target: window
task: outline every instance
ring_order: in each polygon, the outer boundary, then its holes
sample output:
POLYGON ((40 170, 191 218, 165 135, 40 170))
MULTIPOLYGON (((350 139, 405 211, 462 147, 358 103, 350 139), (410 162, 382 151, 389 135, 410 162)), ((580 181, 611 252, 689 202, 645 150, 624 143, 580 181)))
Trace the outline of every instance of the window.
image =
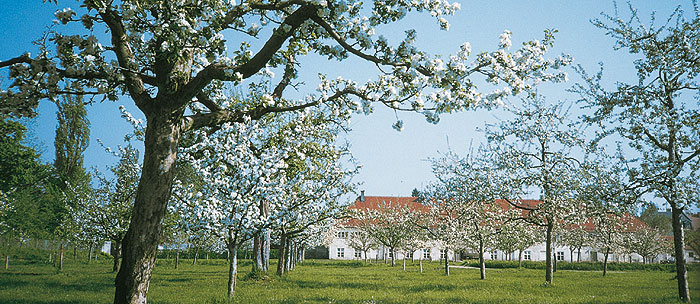
POLYGON ((526 260, 530 260, 532 259, 531 252, 532 251, 524 251, 523 254, 523 259, 526 260))
POLYGON ((423 259, 431 259, 430 250, 429 248, 425 248, 424 250, 423 248, 423 259))
POLYGON ((340 238, 347 238, 348 234, 348 232, 346 231, 340 231, 337 233, 337 237, 340 238))
POLYGON ((362 256, 362 252, 358 250, 355 250, 354 253, 354 257, 357 258, 361 258, 362 256))
POLYGON ((345 252, 345 248, 337 248, 337 257, 339 258, 343 258, 345 257, 344 252, 345 252))
POLYGON ((491 251, 491 258, 492 260, 496 260, 498 257, 497 251, 493 251, 492 253, 491 251))
POLYGON ((561 235, 557 235, 555 239, 556 239, 556 242, 560 242, 562 241, 562 237, 561 235))
POLYGON ((440 259, 445 259, 445 258, 447 254, 447 249, 443 249, 441 250, 440 251, 440 259))
POLYGON ((564 259, 564 252, 556 252, 556 260, 559 261, 563 261, 564 259))
POLYGON ((406 258, 409 259, 413 259, 413 251, 410 251, 406 252, 406 258))

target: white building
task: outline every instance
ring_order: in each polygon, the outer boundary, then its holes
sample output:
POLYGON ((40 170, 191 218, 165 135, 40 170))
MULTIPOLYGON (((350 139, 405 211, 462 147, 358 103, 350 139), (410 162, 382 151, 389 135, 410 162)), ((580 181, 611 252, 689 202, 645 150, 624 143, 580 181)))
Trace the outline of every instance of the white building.
MULTIPOLYGON (((365 260, 364 252, 353 249, 347 242, 348 237, 352 233, 360 231, 349 224, 337 231, 329 246, 329 258, 344 260, 365 260)), ((387 203, 400 204, 419 204, 416 197, 399 197, 365 196, 364 192, 350 208, 376 208, 381 204, 387 203)), ((417 260, 421 259, 434 261, 444 259, 445 250, 437 241, 429 246, 407 253, 406 259, 417 260)), ((523 250, 522 258, 526 261, 546 261, 546 248, 545 243, 540 243, 523 250)), ((572 252, 568 246, 555 246, 553 254, 557 261, 579 261, 579 253, 576 249, 572 252)), ((367 259, 375 260, 391 259, 392 253, 389 248, 379 245, 367 252, 367 259)), ((583 247, 580 253, 580 261, 604 261, 604 253, 590 247, 583 247)), ((518 260, 518 252, 506 253, 499 250, 491 250, 485 253, 485 258, 492 260, 518 260)), ((637 254, 624 254, 610 253, 607 261, 616 262, 643 262, 643 257, 637 254)), ((673 260, 673 258, 665 253, 653 258, 654 262, 673 260)), ((461 259, 461 254, 456 255, 453 251, 447 250, 448 259, 453 260, 461 259)), ((697 261, 697 257, 686 249, 686 261, 691 262, 697 261)), ((403 259, 403 252, 398 251, 396 260, 403 259)), ((592 224, 586 223, 589 227, 583 227, 589 231, 593 230, 592 224)), ((641 222, 635 216, 634 220, 641 222)), ((476 254, 467 254, 472 257, 476 254)))
MULTIPOLYGON (((357 229, 348 227, 339 230, 329 247, 329 258, 343 260, 365 260, 365 253, 354 249, 346 243, 349 234, 359 231, 357 229)), ((431 261, 444 259, 445 250, 438 245, 434 244, 411 252, 406 252, 406 259, 415 260, 424 260, 431 261)), ((368 250, 366 259, 370 260, 391 260, 393 254, 390 249, 379 244, 376 248, 368 250)), ((400 260, 404 258, 404 251, 397 251, 395 260, 400 260)), ((454 254, 451 250, 447 250, 448 259, 454 260, 454 254)))

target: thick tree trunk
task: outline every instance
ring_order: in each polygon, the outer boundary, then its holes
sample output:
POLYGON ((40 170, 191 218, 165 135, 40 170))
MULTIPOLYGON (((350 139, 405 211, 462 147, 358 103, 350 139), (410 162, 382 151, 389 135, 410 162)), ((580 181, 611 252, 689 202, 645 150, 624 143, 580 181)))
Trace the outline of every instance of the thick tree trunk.
POLYGON ((673 203, 671 204, 672 210, 672 226, 674 238, 674 250, 677 278, 678 291, 680 300, 685 302, 689 302, 691 301, 689 293, 686 264, 684 250, 685 245, 684 242, 684 233, 681 221, 682 209, 678 208, 677 209, 673 203))
POLYGON ((553 252, 554 254, 552 258, 553 258, 553 270, 551 271, 556 272, 557 268, 557 265, 558 261, 556 257, 556 253, 554 252, 553 252))
POLYGON ((551 284, 553 280, 553 265, 552 256, 553 248, 552 240, 553 226, 552 219, 548 218, 548 222, 546 230, 546 243, 545 241, 546 249, 546 273, 545 277, 547 284, 551 284))
POLYGON ((157 246, 159 243, 162 230, 162 223, 170 196, 175 171, 178 145, 180 138, 180 122, 184 109, 168 109, 161 104, 143 105, 143 110, 147 120, 147 125, 144 144, 144 156, 142 172, 136 195, 129 228, 123 240, 122 260, 120 269, 115 280, 115 304, 132 303, 146 303, 148 289, 153 268, 155 264, 157 246))
POLYGON ((609 247, 607 247, 604 256, 603 274, 604 277, 606 275, 607 271, 607 267, 609 252, 609 247))
POLYGON ((233 298, 237 282, 236 275, 237 277, 237 251, 238 247, 235 242, 229 242, 228 246, 229 256, 229 269, 228 286, 227 284, 228 290, 228 294, 227 292, 229 298, 233 298))
POLYGON ((281 277, 284 273, 284 266, 286 263, 285 259, 286 257, 286 245, 287 239, 286 241, 286 236, 283 232, 280 237, 279 254, 279 256, 277 268, 277 275, 281 277))
POLYGON ((486 277, 485 267, 484 248, 483 241, 480 240, 479 243, 479 261, 480 267, 480 279, 484 280, 486 277))
POLYGON ((120 241, 116 240, 111 240, 110 253, 112 255, 113 259, 113 267, 112 271, 116 273, 119 269, 120 257, 121 249, 121 245, 120 241))

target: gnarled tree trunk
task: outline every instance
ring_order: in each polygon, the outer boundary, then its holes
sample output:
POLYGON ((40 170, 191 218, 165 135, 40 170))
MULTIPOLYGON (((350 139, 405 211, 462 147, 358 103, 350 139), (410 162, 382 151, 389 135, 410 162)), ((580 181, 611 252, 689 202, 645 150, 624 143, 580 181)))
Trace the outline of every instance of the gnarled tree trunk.
MULTIPOLYGON (((180 129, 184 109, 169 109, 157 100, 151 105, 143 105, 142 109, 147 119, 147 125, 144 144, 144 160, 141 176, 137 190, 129 228, 123 240, 122 259, 121 266, 115 280, 115 304, 131 303, 145 304, 152 271, 155 264, 157 245, 159 244, 162 228, 162 220, 165 215, 167 204, 170 197, 176 164, 178 146, 181 134, 180 129)), ((112 39, 120 39, 117 35, 112 39)))

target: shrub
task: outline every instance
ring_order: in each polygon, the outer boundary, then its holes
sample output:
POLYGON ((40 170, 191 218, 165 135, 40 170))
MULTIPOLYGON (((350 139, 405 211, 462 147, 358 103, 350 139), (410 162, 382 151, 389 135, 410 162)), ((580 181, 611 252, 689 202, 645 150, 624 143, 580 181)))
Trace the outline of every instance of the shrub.
MULTIPOLYGON (((675 264, 660 264, 658 263, 652 264, 632 263, 618 262, 608 262, 608 270, 613 271, 656 271, 675 272, 675 264)), ((556 262, 557 270, 574 270, 603 271, 603 262, 576 262, 572 263, 563 261, 556 262)), ((518 261, 486 260, 486 268, 518 268, 518 261)), ((546 266, 544 261, 522 261, 522 267, 529 269, 545 269, 546 266)), ((463 266, 479 267, 479 260, 467 260, 462 263, 463 266)), ((687 267, 689 271, 700 271, 700 264, 696 263, 688 263, 687 267)))

